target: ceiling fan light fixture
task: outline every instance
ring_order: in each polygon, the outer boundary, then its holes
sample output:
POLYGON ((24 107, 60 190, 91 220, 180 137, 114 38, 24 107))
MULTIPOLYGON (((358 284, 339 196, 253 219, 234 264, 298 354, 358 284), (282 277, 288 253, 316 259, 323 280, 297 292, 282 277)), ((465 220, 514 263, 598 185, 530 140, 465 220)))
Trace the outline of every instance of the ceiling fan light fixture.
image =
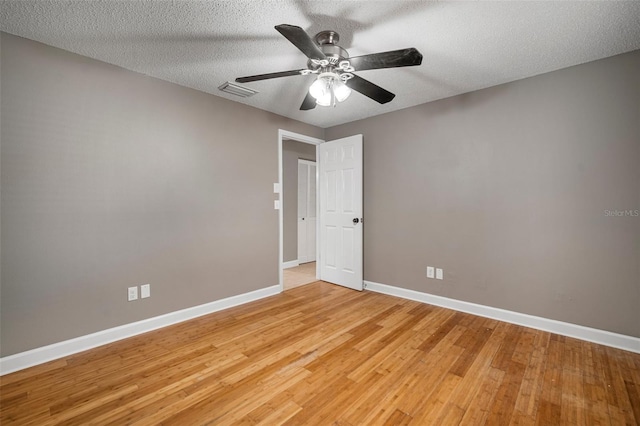
POLYGON ((316 103, 321 106, 335 106, 336 102, 342 102, 347 99, 351 92, 351 89, 342 82, 338 74, 331 72, 326 72, 320 74, 314 83, 309 87, 309 94, 316 99, 316 103))
POLYGON ((313 96, 316 100, 320 100, 330 96, 331 87, 332 79, 330 78, 326 78, 321 75, 317 78, 309 88, 309 92, 311 96, 313 96))
POLYGON ((351 89, 343 82, 339 79, 335 81, 333 86, 333 90, 335 97, 338 102, 342 102, 348 98, 351 93, 351 89))
POLYGON ((318 98, 316 98, 316 104, 322 106, 332 106, 332 104, 331 93, 327 93, 325 96, 318 98))

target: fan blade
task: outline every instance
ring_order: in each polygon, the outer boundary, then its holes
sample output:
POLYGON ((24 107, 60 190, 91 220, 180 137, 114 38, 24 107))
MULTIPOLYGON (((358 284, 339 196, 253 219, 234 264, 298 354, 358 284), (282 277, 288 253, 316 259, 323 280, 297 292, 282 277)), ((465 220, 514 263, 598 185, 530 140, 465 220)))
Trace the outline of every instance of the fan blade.
POLYGON ((348 59, 351 66, 357 71, 376 69, 399 67, 412 66, 420 65, 423 58, 419 51, 414 48, 397 50, 354 57, 348 59))
POLYGON ((315 108, 316 106, 316 99, 307 92, 306 96, 303 101, 302 106, 301 104, 300 110, 310 110, 315 108))
POLYGON ((309 58, 319 60, 326 59, 325 54, 321 51, 319 47, 301 27, 291 25, 284 24, 275 26, 275 29, 279 32, 293 44, 309 58))
POLYGON ((298 75, 302 75, 302 71, 305 71, 305 69, 301 69, 299 70, 295 70, 279 72, 249 76, 237 78, 236 77, 235 81, 240 83, 244 83, 269 79, 282 77, 298 75))
POLYGON ((356 75, 355 75, 344 83, 352 89, 357 91, 377 102, 383 104, 390 102, 396 95, 356 75))

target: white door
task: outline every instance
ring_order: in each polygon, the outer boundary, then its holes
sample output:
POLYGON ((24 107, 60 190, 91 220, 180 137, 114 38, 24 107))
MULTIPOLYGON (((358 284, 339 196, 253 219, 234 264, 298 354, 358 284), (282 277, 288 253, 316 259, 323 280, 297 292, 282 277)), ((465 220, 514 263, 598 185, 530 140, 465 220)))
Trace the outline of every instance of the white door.
POLYGON ((321 253, 320 258, 320 279, 358 290, 363 290, 363 242, 362 207, 363 197, 362 186, 363 182, 362 151, 362 134, 320 144, 318 147, 319 159, 320 211, 321 253))
POLYGON ((303 263, 316 261, 316 163, 312 161, 298 159, 298 166, 298 254, 297 258, 299 263, 303 263))

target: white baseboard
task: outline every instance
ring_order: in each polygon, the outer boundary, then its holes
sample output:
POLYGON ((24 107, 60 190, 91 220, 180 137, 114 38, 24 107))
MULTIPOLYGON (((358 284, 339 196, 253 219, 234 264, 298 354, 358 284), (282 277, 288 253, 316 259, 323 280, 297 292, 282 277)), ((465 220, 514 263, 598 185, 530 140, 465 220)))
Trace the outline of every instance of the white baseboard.
POLYGON ((292 261, 283 262, 282 266, 284 270, 285 269, 296 267, 300 265, 299 261, 298 260, 294 260, 292 261))
POLYGON ((615 333, 545 318, 472 303, 416 291, 378 283, 368 281, 364 281, 366 289, 376 292, 425 303, 502 321, 554 333, 600 344, 633 352, 640 353, 640 338, 615 333))
POLYGON ((0 358, 0 375, 4 375, 33 366, 57 359, 113 342, 181 322, 218 311, 236 306, 267 297, 280 293, 280 285, 273 286, 238 295, 197 306, 105 330, 5 357, 0 358))

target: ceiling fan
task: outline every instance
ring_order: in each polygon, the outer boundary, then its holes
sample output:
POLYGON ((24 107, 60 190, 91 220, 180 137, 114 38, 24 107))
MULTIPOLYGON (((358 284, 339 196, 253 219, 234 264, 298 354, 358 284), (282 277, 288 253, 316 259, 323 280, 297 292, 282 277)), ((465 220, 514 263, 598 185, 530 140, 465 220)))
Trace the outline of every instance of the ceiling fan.
POLYGON ((314 108, 318 105, 325 106, 333 106, 347 99, 353 89, 381 104, 389 102, 394 98, 394 94, 354 74, 356 71, 421 65, 422 56, 416 48, 410 48, 353 57, 349 57, 346 50, 337 45, 340 36, 334 31, 323 31, 319 33, 312 39, 302 28, 292 25, 282 24, 274 27, 278 31, 308 57, 307 68, 295 70, 279 72, 236 78, 235 82, 244 83, 275 78, 299 75, 317 75, 301 105, 300 110, 309 110, 314 108))

